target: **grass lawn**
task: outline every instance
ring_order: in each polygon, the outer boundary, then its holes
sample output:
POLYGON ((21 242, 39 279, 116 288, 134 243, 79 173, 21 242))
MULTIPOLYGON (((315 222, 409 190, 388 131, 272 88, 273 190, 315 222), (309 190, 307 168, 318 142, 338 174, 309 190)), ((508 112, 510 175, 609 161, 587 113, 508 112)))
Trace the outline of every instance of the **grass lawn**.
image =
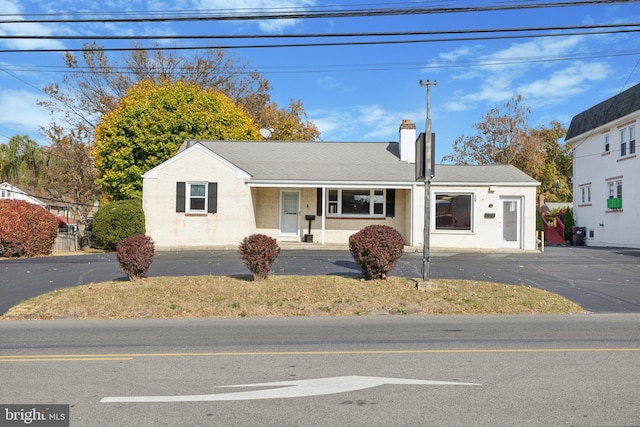
POLYGON ((262 281, 253 281, 250 276, 242 277, 209 276, 155 277, 134 281, 115 281, 91 284, 59 290, 27 300, 9 310, 1 319, 103 319, 205 317, 345 316, 364 315, 469 315, 492 314, 562 314, 585 313, 581 307, 558 295, 534 288, 476 281, 454 280, 430 280, 434 285, 430 289, 417 290, 418 279, 392 277, 377 281, 366 281, 351 277, 333 276, 283 276, 273 275, 262 281))

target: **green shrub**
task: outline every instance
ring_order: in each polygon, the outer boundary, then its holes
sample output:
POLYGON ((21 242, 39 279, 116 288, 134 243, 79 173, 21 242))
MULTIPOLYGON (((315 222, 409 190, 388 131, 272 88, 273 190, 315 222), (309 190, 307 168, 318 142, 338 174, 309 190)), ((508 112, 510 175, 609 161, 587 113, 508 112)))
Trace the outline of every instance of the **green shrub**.
POLYGON ((400 233, 392 227, 383 225, 371 225, 350 236, 349 241, 349 249, 354 259, 360 268, 366 280, 385 279, 394 266, 396 261, 402 256, 404 247, 404 242, 400 233))
POLYGON ((52 252, 54 243, 57 236, 58 226, 55 216, 40 206, 32 204, 22 200, 6 200, 0 200, 0 255, 4 257, 12 257, 48 255, 52 252))
POLYGON ((564 230, 564 234, 565 240, 571 240, 572 238, 571 227, 575 226, 575 220, 573 216, 573 213, 571 208, 567 208, 565 213, 564 216, 564 223, 565 227, 564 230))
POLYGON ((240 245, 238 250, 245 264, 252 274, 254 280, 261 280, 266 278, 269 274, 273 265, 280 253, 280 248, 277 243, 276 239, 270 237, 262 234, 254 234, 244 238, 240 245))
POLYGON ((127 237, 140 234, 144 235, 146 231, 144 214, 140 200, 123 200, 109 203, 98 209, 93 219, 92 226, 92 232, 97 245, 104 249, 111 250, 115 250, 119 242, 123 239, 127 237))
POLYGON ((148 270, 153 261, 154 251, 154 244, 149 236, 141 235, 134 235, 123 239, 118 243, 116 251, 117 258, 122 272, 128 276, 129 280, 133 281, 146 276, 148 270))

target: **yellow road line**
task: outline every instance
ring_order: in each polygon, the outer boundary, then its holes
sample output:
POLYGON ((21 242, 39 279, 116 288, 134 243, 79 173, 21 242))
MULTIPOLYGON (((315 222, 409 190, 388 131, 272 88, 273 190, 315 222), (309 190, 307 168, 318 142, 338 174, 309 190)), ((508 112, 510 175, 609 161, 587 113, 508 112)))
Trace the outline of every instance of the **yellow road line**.
POLYGON ((0 355, 0 362, 26 362, 49 361, 111 361, 130 360, 134 358, 180 357, 202 357, 277 356, 350 355, 383 355, 406 354, 433 354, 512 353, 584 353, 595 352, 599 353, 612 352, 640 352, 640 348, 540 348, 536 349, 456 349, 448 350, 444 349, 404 350, 356 350, 334 351, 289 351, 257 352, 214 352, 192 353, 141 353, 119 354, 55 354, 5 355, 0 355))

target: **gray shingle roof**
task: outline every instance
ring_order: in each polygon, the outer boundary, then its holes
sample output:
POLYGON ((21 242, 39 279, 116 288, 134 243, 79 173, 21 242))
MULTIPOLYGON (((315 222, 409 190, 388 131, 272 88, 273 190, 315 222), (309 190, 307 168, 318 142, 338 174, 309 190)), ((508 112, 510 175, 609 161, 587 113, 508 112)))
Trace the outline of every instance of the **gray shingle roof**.
POLYGON ((566 135, 565 140, 569 140, 575 137, 590 131, 615 120, 640 110, 640 83, 624 91, 619 94, 600 103, 584 111, 573 117, 566 135))
MULTIPOLYGON (((386 142, 305 142, 257 141, 199 141, 191 140, 185 142, 179 150, 183 151, 197 142, 240 169, 250 174, 252 181, 346 182, 397 183, 415 183, 415 165, 399 159, 398 144, 386 142)), ((488 183, 493 184, 516 183, 536 185, 536 181, 511 165, 473 166, 437 165, 433 183, 488 183)))

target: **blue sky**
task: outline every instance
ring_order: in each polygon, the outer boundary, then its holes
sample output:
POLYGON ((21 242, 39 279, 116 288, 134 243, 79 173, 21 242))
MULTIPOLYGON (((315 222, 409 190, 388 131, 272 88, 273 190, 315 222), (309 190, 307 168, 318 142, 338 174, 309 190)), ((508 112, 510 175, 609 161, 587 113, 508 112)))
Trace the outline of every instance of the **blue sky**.
MULTIPOLYGON (((640 6, 636 1, 621 4, 534 8, 515 10, 366 17, 265 20, 146 23, 0 23, 0 36, 35 35, 61 36, 130 35, 185 35, 189 34, 260 35, 475 30, 461 35, 388 37, 384 40, 421 40, 410 43, 308 47, 242 48, 232 50, 233 55, 261 73, 272 83, 272 99, 282 106, 287 106, 290 99, 301 100, 311 120, 316 123, 325 141, 396 141, 401 120, 410 118, 423 132, 426 112, 426 89, 419 85, 420 80, 437 80, 438 84, 431 89, 431 111, 433 131, 437 133, 436 160, 449 153, 457 136, 474 134, 473 126, 493 107, 500 106, 517 94, 522 94, 531 110, 530 126, 548 125, 553 119, 568 126, 572 116, 640 82, 640 38, 637 33, 620 31, 604 34, 602 29, 571 30, 577 36, 559 30, 538 32, 560 36, 481 40, 476 30, 640 23, 640 6), (468 40, 441 40, 462 37, 468 40)), ((0 0, 0 22, 9 19, 48 19, 52 16, 31 16, 35 14, 69 14, 73 18, 89 17, 88 12, 120 17, 128 10, 133 17, 161 11, 171 17, 188 10, 198 14, 225 13, 233 14, 266 13, 368 9, 501 6, 546 4, 558 1, 430 1, 336 0, 179 0, 146 2, 134 0, 60 0, 56 1, 0 0)), ((0 143, 14 135, 25 134, 44 144, 38 129, 52 120, 47 111, 36 102, 47 98, 40 88, 64 77, 62 53, 16 52, 17 49, 66 49, 79 47, 84 41, 52 39, 29 40, 4 37, 0 42, 0 143)), ((163 45, 265 44, 342 41, 346 38, 318 39, 185 40, 159 41, 163 45)), ((98 41, 105 46, 131 46, 131 41, 98 41)), ((349 41, 383 40, 382 38, 360 37, 349 41)), ((142 41, 148 47, 154 41, 142 41)))

